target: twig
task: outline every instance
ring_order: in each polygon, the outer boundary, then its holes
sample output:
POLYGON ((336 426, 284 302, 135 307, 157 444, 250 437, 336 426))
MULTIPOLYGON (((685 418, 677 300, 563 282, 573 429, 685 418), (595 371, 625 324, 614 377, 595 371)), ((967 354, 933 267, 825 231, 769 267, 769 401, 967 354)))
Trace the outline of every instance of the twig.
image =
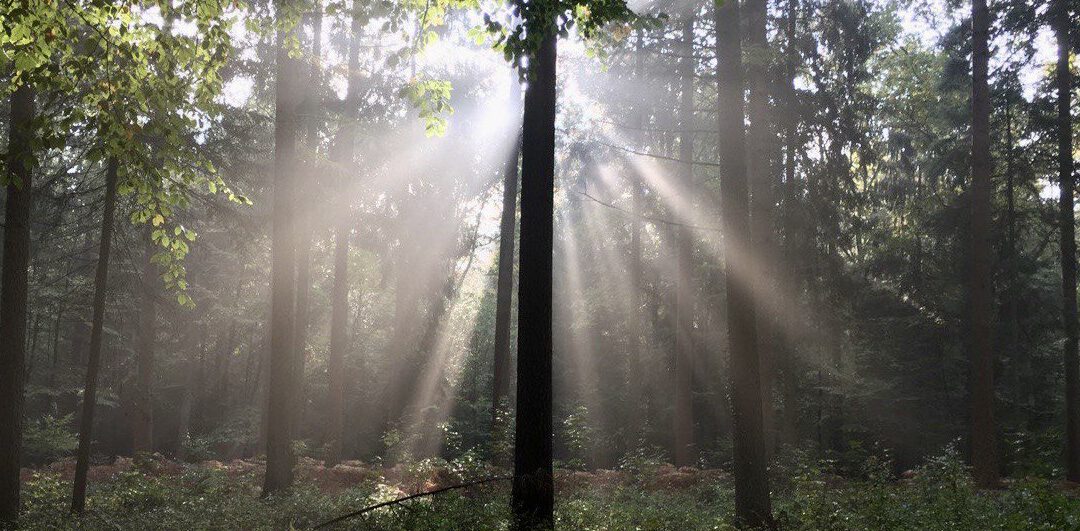
POLYGON ((416 498, 438 494, 444 492, 492 482, 509 480, 513 478, 509 476, 499 476, 486 478, 470 482, 448 486, 430 491, 418 493, 393 500, 366 507, 362 509, 325 521, 313 527, 312 529, 320 529, 366 513, 381 508, 401 503, 416 498))
POLYGON ((635 218, 645 222, 650 222, 673 226, 681 226, 687 228, 719 233, 723 232, 720 227, 683 223, 671 220, 651 216, 636 214, 626 209, 610 203, 601 200, 592 195, 588 191, 572 189, 571 191, 580 195, 600 205, 616 211, 628 217, 635 218))

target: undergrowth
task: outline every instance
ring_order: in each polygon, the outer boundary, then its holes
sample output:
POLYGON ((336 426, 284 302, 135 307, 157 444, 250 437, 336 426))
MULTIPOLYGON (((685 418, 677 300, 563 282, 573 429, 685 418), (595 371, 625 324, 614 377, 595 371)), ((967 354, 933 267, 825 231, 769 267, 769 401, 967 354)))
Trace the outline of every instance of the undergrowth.
MULTIPOLYGON (((905 481, 891 477, 885 462, 870 465, 861 474, 846 477, 833 474, 830 463, 804 461, 777 471, 772 504, 779 528, 786 530, 1039 530, 1080 529, 1080 500, 1062 487, 1043 479, 1016 480, 1002 490, 978 491, 971 484, 968 471, 953 450, 928 461, 905 481)), ((193 467, 178 475, 163 475, 138 467, 92 485, 87 514, 76 518, 67 513, 70 485, 55 475, 35 474, 24 486, 23 529, 61 530, 170 529, 186 530, 225 529, 277 530, 305 529, 332 517, 399 496, 401 491, 373 479, 334 494, 321 493, 314 485, 303 482, 284 495, 260 499, 257 475, 231 476, 221 470, 193 467)), ((678 490, 648 488, 635 474, 644 474, 645 466, 629 467, 630 479, 617 485, 563 489, 557 495, 557 528, 576 530, 730 530, 734 492, 730 479, 724 475, 678 490)), ((508 485, 490 484, 428 497, 381 509, 340 525, 336 529, 429 530, 508 530, 508 485)))

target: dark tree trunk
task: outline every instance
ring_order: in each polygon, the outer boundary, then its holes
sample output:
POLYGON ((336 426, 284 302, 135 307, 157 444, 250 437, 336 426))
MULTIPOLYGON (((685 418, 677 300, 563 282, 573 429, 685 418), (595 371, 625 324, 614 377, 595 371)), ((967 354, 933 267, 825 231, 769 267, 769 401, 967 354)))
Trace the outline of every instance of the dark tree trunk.
POLYGON ((132 421, 132 447, 135 452, 153 452, 153 403, 152 396, 156 311, 155 288, 157 280, 156 270, 152 261, 154 246, 147 233, 144 243, 142 269, 140 288, 139 330, 136 347, 136 380, 134 396, 134 415, 132 421))
POLYGON ((758 336, 757 342, 761 368, 761 376, 763 419, 767 455, 771 455, 776 443, 775 411, 773 399, 776 379, 778 341, 777 332, 777 316, 773 310, 778 302, 774 298, 778 268, 775 261, 779 258, 774 235, 775 209, 775 189, 770 152, 777 143, 769 122, 767 64, 769 54, 766 28, 767 0, 746 0, 745 16, 747 32, 746 77, 749 93, 747 110, 750 124, 748 133, 747 166, 751 192, 751 230, 756 259, 755 297, 759 304, 768 306, 768 311, 759 311, 757 324, 758 336))
POLYGON ((5 210, 2 272, 0 278, 0 356, 0 427, 0 495, 0 527, 15 522, 18 516, 20 495, 20 471, 26 356, 25 347, 28 283, 28 271, 30 263, 30 217, 33 199, 32 188, 33 155, 32 148, 33 123, 35 111, 33 89, 23 84, 12 94, 9 129, 7 191, 5 210))
MULTIPOLYGON (((302 77, 299 61, 290 57, 285 43, 288 34, 295 33, 296 28, 277 32, 275 117, 274 134, 274 190, 272 222, 272 250, 270 344, 266 438, 267 459, 263 496, 278 492, 292 485, 294 457, 291 451, 291 444, 295 422, 292 418, 297 378, 295 358, 295 320, 296 262, 294 220, 296 153, 300 101, 297 84, 302 77)), ((290 0, 276 0, 279 11, 289 9, 290 0)))
POLYGON ((975 482, 981 487, 995 486, 999 478, 994 415, 994 389, 993 385, 994 353, 992 342, 992 309, 993 301, 991 259, 991 165, 989 123, 990 107, 988 82, 989 36, 990 16, 985 0, 972 0, 973 51, 972 56, 972 178, 970 196, 971 203, 969 305, 969 344, 971 360, 971 458, 975 482))
MULTIPOLYGON (((675 227, 675 301, 674 305, 675 329, 675 349, 674 456, 674 466, 692 466, 697 459, 694 435, 693 406, 693 368, 695 364, 693 338, 694 306, 692 280, 692 235, 685 223, 675 227)), ((694 89, 695 61, 693 57, 694 17, 689 15, 684 19, 682 34, 682 58, 679 63, 679 76, 681 87, 679 118, 680 122, 679 155, 685 197, 693 197, 696 193, 695 179, 693 163, 694 155, 694 89)))
POLYGON ((552 454, 552 275, 555 142, 557 33, 549 28, 531 62, 532 75, 526 93, 523 119, 519 286, 519 318, 514 470, 511 504, 514 516, 514 528, 521 530, 553 528, 554 496, 552 454))
POLYGON ((728 338, 731 363, 736 520, 739 525, 759 527, 772 525, 762 418, 762 403, 759 360, 757 352, 755 306, 752 288, 752 272, 747 265, 751 250, 744 122, 744 92, 739 5, 737 1, 729 0, 716 8, 718 94, 719 102, 719 161, 722 181, 721 192, 722 225, 724 229, 725 282, 727 293, 728 338))
MULTIPOLYGON (((502 427, 498 425, 498 418, 510 404, 503 404, 508 400, 511 360, 510 341, 513 288, 513 280, 519 172, 519 163, 521 152, 521 136, 516 139, 504 171, 503 200, 500 227, 494 344, 492 406, 491 416, 492 436, 497 436, 502 427)), ((513 109, 519 109, 519 89, 514 89, 513 109)), ((515 77, 511 82, 518 88, 518 81, 515 77)))
MULTIPOLYGON (((335 234, 330 341, 328 396, 329 419, 327 436, 328 450, 325 466, 332 466, 340 462, 344 437, 345 391, 344 356, 349 347, 348 326, 348 295, 349 291, 348 260, 351 232, 349 204, 343 199, 336 214, 335 234)), ((350 27, 350 37, 347 61, 348 73, 346 100, 346 117, 336 140, 334 157, 342 176, 349 176, 353 167, 353 154, 355 141, 356 115, 359 111, 359 72, 358 59, 361 24, 357 0, 352 3, 354 11, 350 27)), ((341 187, 345 190, 348 181, 342 178, 341 187)))
POLYGON ((96 395, 103 339, 103 327, 106 299, 109 262, 115 213, 118 164, 116 158, 110 158, 107 164, 106 179, 106 187, 101 226, 101 232, 95 278, 90 343, 88 355, 78 442, 78 447, 72 501, 72 512, 81 514, 84 510, 92 437, 93 417, 96 404, 96 395))
POLYGON ((1067 469, 1067 479, 1074 482, 1080 481, 1080 361, 1078 357, 1077 306, 1076 283, 1077 265, 1075 235, 1074 190, 1075 186, 1071 108, 1072 77, 1069 66, 1069 58, 1071 49, 1070 30, 1072 26, 1067 0, 1056 0, 1054 22, 1058 46, 1058 59, 1056 69, 1056 79, 1058 114, 1058 158, 1060 189, 1060 213, 1061 261, 1063 300, 1063 311, 1062 315, 1065 338, 1064 349, 1066 438, 1065 453, 1067 469))

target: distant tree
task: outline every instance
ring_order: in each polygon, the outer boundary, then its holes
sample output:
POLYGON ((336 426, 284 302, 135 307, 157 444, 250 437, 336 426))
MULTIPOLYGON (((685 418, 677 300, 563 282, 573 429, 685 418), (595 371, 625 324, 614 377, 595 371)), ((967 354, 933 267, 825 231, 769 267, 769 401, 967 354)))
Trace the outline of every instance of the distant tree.
POLYGON ((100 369, 106 299, 108 290, 108 276, 117 194, 119 163, 115 157, 110 157, 106 163, 105 192, 101 221, 99 245, 94 284, 90 343, 87 358, 82 408, 79 425, 79 432, 71 511, 75 513, 82 513, 85 507, 87 482, 92 439, 92 430, 97 397, 98 375, 100 369))
MULTIPOLYGON (((344 358, 349 345, 348 328, 348 299, 349 291, 348 260, 352 228, 349 204, 343 194, 335 212, 335 236, 330 337, 328 398, 329 420, 327 430, 328 452, 325 465, 330 466, 340 461, 344 436, 345 400, 345 375, 344 358)), ((333 158, 341 178, 338 186, 344 189, 349 183, 347 177, 353 168, 358 113, 360 106, 359 52, 362 21, 359 11, 360 0, 353 0, 346 61, 348 74, 345 101, 345 113, 335 143, 333 158)))
MULTIPOLYGON (((693 370, 695 363, 693 339, 694 307, 692 279, 693 241, 691 232, 685 223, 675 227, 676 264, 675 271, 675 354, 674 441, 675 445, 674 462, 676 466, 693 466, 696 460, 693 407, 693 370)), ((695 18, 692 12, 685 15, 682 24, 681 58, 678 67, 680 84, 679 114, 680 126, 679 143, 680 177, 683 181, 681 188, 688 197, 693 197, 697 192, 693 162, 694 154, 694 93, 695 63, 693 43, 695 18)))
MULTIPOLYGON (((509 395, 511 356, 510 344, 512 308, 515 243, 517 228, 518 182, 520 175, 521 137, 517 136, 503 172, 503 198, 500 225, 498 260, 493 358, 492 409, 492 435, 500 432, 502 427, 497 424, 509 395)), ((515 120, 520 114, 520 83, 516 78, 511 81, 513 85, 511 103, 515 120)))
POLYGON ((776 380, 778 346, 777 319, 772 310, 777 301, 772 299, 779 269, 777 265, 778 256, 774 234, 776 184, 771 157, 774 148, 778 146, 769 118, 769 98, 768 69, 770 65, 770 51, 767 38, 767 0, 746 0, 744 12, 746 33, 745 38, 746 81, 749 93, 747 112, 749 123, 747 134, 747 171, 751 197, 751 231, 755 260, 754 290, 757 302, 771 306, 757 315, 757 340, 761 369, 763 421, 767 455, 771 455, 775 442, 774 410, 773 397, 776 380))
POLYGON ((138 330, 136 342, 136 367, 132 425, 132 445, 134 451, 153 452, 153 395, 154 355, 157 313, 156 308, 157 287, 158 282, 153 258, 155 251, 148 229, 145 234, 141 256, 141 277, 138 287, 139 291, 138 330))
POLYGON ((996 484, 999 476, 994 415, 994 359, 992 319, 993 294, 992 290, 991 199, 992 190, 989 119, 990 111, 988 76, 990 14, 985 0, 972 0, 972 85, 971 130, 972 137, 970 202, 971 210, 969 272, 969 344, 971 360, 971 459, 975 481, 979 486, 990 487, 996 484))
POLYGON ((0 278, 0 383, 0 431, 0 528, 17 521, 20 504, 20 476, 26 353, 26 333, 28 286, 28 272, 30 264, 30 216, 33 206, 33 124, 35 117, 34 89, 24 81, 12 94, 10 100, 10 119, 7 155, 7 173, 3 178, 6 189, 2 272, 0 278))
MULTIPOLYGON (((316 193, 298 194, 299 202, 296 206, 295 229, 297 241, 296 258, 295 331, 294 374, 293 407, 296 411, 290 415, 294 422, 293 431, 298 437, 302 424, 304 398, 304 370, 310 322, 313 249, 315 237, 316 193)), ((322 92, 321 58, 323 15, 320 0, 311 2, 310 18, 312 34, 311 47, 307 72, 309 88, 301 98, 301 117, 303 121, 303 130, 297 133, 303 137, 303 157, 298 156, 297 169, 297 179, 303 173, 308 190, 317 189, 317 178, 320 120, 319 112, 322 92), (303 172, 299 171, 301 163, 305 167, 303 172)))
MULTIPOLYGON (((297 379, 295 358, 296 244, 294 205, 296 201, 297 141, 300 123, 300 83, 303 77, 299 60, 291 56, 288 41, 298 32, 295 23, 286 22, 291 26, 276 32, 276 64, 275 85, 273 212, 271 218, 271 285, 270 344, 266 439, 266 473, 263 488, 264 497, 290 487, 294 478, 293 466, 295 458, 291 447, 293 435, 297 379)), ((294 0, 276 0, 277 13, 290 13, 296 6, 294 0)))
POLYGON ((1070 30, 1074 25, 1071 18, 1068 0, 1056 0, 1052 7, 1052 24, 1056 34, 1058 49, 1055 79, 1057 92, 1057 125, 1059 189, 1059 220, 1063 306, 1062 319, 1065 335, 1064 350, 1066 439, 1065 450, 1067 480, 1080 482, 1080 355, 1078 351, 1077 310, 1077 269, 1074 200, 1075 185, 1071 107, 1071 98, 1073 87, 1069 62, 1072 45, 1070 30))
POLYGON ((749 270, 748 259, 752 251, 750 233, 749 192, 747 180, 744 89, 739 1, 728 0, 715 9, 719 116, 718 120, 719 138, 718 148, 721 177, 721 209, 724 234, 725 280, 727 299, 728 342, 731 359, 732 417, 733 422, 736 523, 748 527, 766 527, 772 525, 762 413, 761 376, 757 347, 756 310, 751 276, 757 272, 749 270))

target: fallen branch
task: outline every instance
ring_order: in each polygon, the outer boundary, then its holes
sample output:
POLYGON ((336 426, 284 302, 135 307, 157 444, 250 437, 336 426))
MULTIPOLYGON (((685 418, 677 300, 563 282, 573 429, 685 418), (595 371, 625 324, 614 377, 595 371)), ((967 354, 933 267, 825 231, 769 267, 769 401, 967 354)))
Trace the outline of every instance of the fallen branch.
POLYGON ((482 484, 513 479, 511 476, 502 476, 498 477, 491 477, 460 484, 457 484, 411 495, 369 506, 353 512, 322 522, 311 529, 320 529, 366 513, 377 509, 401 503, 413 499, 433 495, 452 490, 460 489, 482 484))

